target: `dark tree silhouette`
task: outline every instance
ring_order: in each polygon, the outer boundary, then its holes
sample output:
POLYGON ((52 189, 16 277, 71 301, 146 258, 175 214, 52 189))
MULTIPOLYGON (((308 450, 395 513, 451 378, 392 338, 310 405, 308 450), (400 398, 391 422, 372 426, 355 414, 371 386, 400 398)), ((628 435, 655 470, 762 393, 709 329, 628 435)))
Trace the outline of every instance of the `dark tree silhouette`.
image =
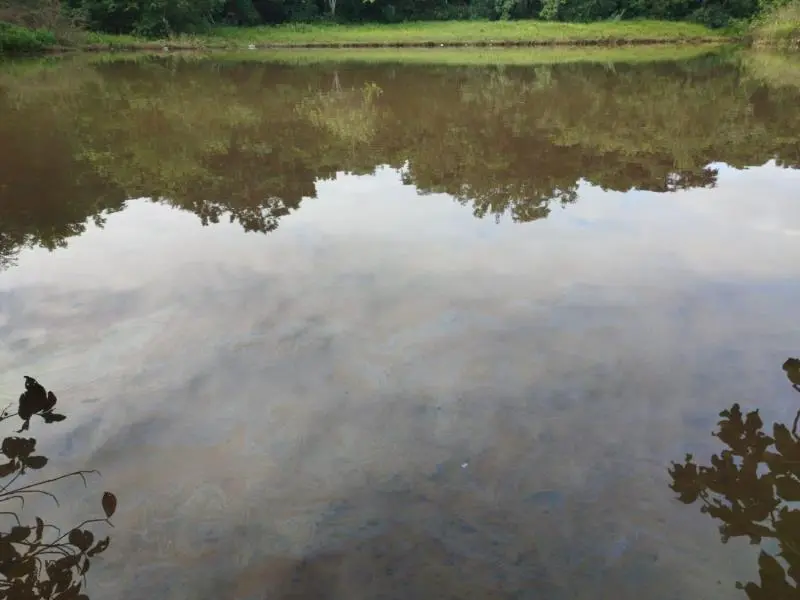
MULTIPOLYGON (((722 521, 719 528, 723 544, 733 537, 748 537, 752 544, 759 544, 765 539, 776 540, 778 552, 774 555, 762 549, 758 559, 760 582, 737 583, 737 588, 743 589, 751 600, 800 600, 800 508, 797 503, 800 499, 800 436, 797 432, 800 409, 795 416, 791 429, 782 423, 774 423, 771 436, 763 431, 764 424, 757 409, 744 414, 737 403, 730 408, 721 412, 717 431, 712 434, 723 442, 727 448, 711 457, 710 465, 697 465, 692 455, 687 455, 683 463, 673 463, 669 472, 673 481, 670 487, 684 504, 700 503, 700 511, 722 521)), ((790 357, 782 366, 794 389, 800 392, 800 360, 790 357)))

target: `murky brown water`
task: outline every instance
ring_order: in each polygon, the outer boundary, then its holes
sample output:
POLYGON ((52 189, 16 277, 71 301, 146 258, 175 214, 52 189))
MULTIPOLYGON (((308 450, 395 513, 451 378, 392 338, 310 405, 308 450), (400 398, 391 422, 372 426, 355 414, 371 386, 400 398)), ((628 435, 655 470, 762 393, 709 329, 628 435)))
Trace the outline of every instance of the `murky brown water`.
POLYGON ((53 520, 81 519, 100 489, 115 490, 120 502, 110 549, 91 569, 89 590, 93 598, 145 599, 600 598, 745 598, 733 583, 757 578, 757 548, 738 538, 721 545, 715 521, 676 500, 668 468, 690 451, 705 459, 721 445, 710 435, 721 411, 737 401, 769 418, 791 422, 798 399, 779 367, 800 348, 800 88, 774 84, 737 58, 704 57, 686 62, 481 68, 351 64, 300 66, 209 59, 28 63, 0 66, 0 397, 13 401, 28 373, 58 392, 70 418, 42 433, 39 444, 50 454, 49 472, 96 467, 104 476, 86 491, 66 481, 60 509, 47 507, 53 520))

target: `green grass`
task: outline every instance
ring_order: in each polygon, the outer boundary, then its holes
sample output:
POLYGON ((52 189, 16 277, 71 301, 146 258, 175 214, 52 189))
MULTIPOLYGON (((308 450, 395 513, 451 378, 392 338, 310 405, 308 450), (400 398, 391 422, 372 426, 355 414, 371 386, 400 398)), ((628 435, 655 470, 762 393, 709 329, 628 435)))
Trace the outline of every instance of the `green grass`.
POLYGON ((87 32, 81 46, 88 49, 129 50, 157 50, 166 47, 177 49, 196 50, 217 47, 225 47, 226 43, 222 39, 215 42, 213 38, 208 36, 201 38, 197 36, 183 34, 166 39, 145 39, 130 35, 123 35, 94 32, 87 32))
POLYGON ((680 22, 646 21, 612 21, 584 24, 523 20, 519 21, 469 21, 413 22, 398 24, 293 24, 247 28, 220 27, 204 38, 210 43, 223 42, 233 46, 303 46, 326 45, 398 45, 455 44, 557 44, 674 42, 719 39, 723 36, 699 24, 680 22))
POLYGON ((213 60, 237 62, 274 62, 300 65, 330 62, 345 63, 384 63, 471 66, 496 65, 535 65, 585 62, 598 63, 636 63, 666 61, 689 60, 718 50, 718 45, 699 45, 675 45, 641 48, 626 47, 582 48, 565 47, 551 48, 435 48, 431 49, 409 48, 302 49, 278 49, 250 52, 224 52, 212 54, 213 60))
POLYGON ((776 9, 761 17, 755 24, 752 31, 753 43, 758 46, 787 47, 800 48, 800 0, 792 3, 776 9))
MULTIPOLYGON (((257 48, 362 46, 369 47, 413 46, 566 45, 599 45, 644 44, 726 41, 726 35, 694 23, 639 20, 635 21, 610 21, 585 24, 525 20, 521 21, 468 21, 414 22, 399 24, 365 24, 351 25, 327 23, 249 27, 218 27, 204 35, 183 35, 161 40, 148 40, 127 35, 115 35, 91 32, 84 34, 70 47, 88 50, 159 50, 165 47, 174 50, 244 49, 254 44, 257 48)), ((526 57, 503 57, 502 62, 530 62, 526 57)), ((436 62, 464 62, 461 58, 437 58, 436 62)), ((418 55, 408 55, 408 60, 427 60, 418 55)), ((490 62, 495 59, 488 55, 476 60, 490 62)))

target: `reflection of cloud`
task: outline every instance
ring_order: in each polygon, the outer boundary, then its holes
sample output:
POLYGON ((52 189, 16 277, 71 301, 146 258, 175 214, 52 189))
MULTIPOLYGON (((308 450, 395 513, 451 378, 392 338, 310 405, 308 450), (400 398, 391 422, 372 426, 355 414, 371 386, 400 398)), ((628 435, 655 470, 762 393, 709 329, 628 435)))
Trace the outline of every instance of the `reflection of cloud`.
MULTIPOLYGON (((461 538, 440 523, 451 510, 481 536, 497 535, 542 553, 540 565, 595 591, 587 573, 631 586, 618 597, 640 597, 644 584, 622 577, 628 547, 650 556, 657 548, 660 573, 672 574, 680 596, 712 598, 707 575, 738 567, 735 547, 712 559, 698 555, 717 535, 693 526, 703 520, 673 510, 660 465, 706 438, 704 415, 732 397, 770 397, 775 362, 800 345, 794 322, 798 287, 785 276, 795 273, 798 238, 768 235, 747 224, 750 179, 769 175, 771 213, 792 223, 797 210, 783 174, 764 168, 738 173, 735 185, 727 185, 724 170, 717 190, 622 196, 583 186, 581 201, 543 221, 524 225, 478 220, 447 198, 417 196, 388 169, 374 178, 345 177, 319 184, 319 198, 305 204, 269 236, 243 235, 236 224, 199 228, 193 215, 135 201, 125 212, 110 216, 105 230, 92 229, 56 254, 30 249, 0 281, 4 339, 15 339, 21 352, 0 354, 7 379, 30 368, 65 387, 62 397, 102 399, 69 412, 72 425, 98 418, 93 434, 72 446, 75 461, 87 455, 131 509, 119 511, 117 545, 127 567, 123 597, 142 597, 152 589, 136 587, 133 574, 160 561, 181 566, 153 580, 173 583, 164 598, 192 597, 243 570, 252 575, 276 553, 293 558, 348 550, 329 536, 342 524, 328 512, 349 501, 353 527, 367 527, 367 520, 410 528, 433 549, 461 538), (563 519, 542 516, 553 506, 541 498, 562 498, 563 519), (570 564, 562 553, 577 545, 584 558, 570 564), (747 379, 730 376, 746 368, 747 379)), ((477 544, 478 559, 504 565, 495 550, 477 544)))

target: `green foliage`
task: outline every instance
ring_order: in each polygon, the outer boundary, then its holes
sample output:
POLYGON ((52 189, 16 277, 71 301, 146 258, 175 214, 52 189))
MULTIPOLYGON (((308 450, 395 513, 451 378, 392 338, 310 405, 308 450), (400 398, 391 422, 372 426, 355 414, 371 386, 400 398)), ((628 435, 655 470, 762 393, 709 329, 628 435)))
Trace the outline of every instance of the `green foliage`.
POLYGON ((49 47, 55 46, 57 41, 54 35, 48 31, 34 30, 4 22, 0 22, 0 55, 5 54, 30 54, 40 52, 49 47))
POLYGON ((145 37, 167 36, 174 33, 203 31, 223 15, 226 0, 68 0, 71 8, 81 11, 85 16, 90 28, 115 33, 131 33, 145 37))
POLYGON ((227 0, 225 7, 225 20, 230 23, 240 25, 251 26, 261 23, 261 17, 254 5, 252 0, 227 0))
MULTIPOLYGON (((420 21, 488 20, 497 21, 541 19, 547 21, 614 24, 624 19, 648 19, 693 21, 714 28, 728 27, 733 23, 747 22, 761 14, 773 16, 760 21, 762 31, 777 32, 781 38, 797 36, 797 9, 787 10, 792 0, 116 0, 0 0, 0 20, 31 29, 43 29, 55 33, 58 39, 80 20, 92 31, 119 34, 131 34, 147 38, 162 38, 185 33, 201 33, 216 25, 252 26, 264 24, 326 22, 349 23, 373 22, 394 23, 420 21)), ((6 44, 35 49, 40 41, 33 32, 26 37, 15 31, 13 38, 6 44)), ((480 40, 468 35, 454 40, 461 42, 492 41, 499 35, 497 41, 508 40, 502 36, 502 30, 492 31, 487 30, 480 40)), ((515 41, 540 40, 536 26, 529 26, 515 41)), ((402 42, 406 40, 383 38, 381 42, 402 42)), ((438 35, 420 41, 437 42, 438 35)), ((342 39, 341 42, 359 42, 355 39, 342 39)))
POLYGON ((766 45, 776 47, 800 47, 800 1, 796 0, 791 1, 781 0, 774 2, 765 2, 763 13, 755 23, 752 33, 756 45, 766 45))

